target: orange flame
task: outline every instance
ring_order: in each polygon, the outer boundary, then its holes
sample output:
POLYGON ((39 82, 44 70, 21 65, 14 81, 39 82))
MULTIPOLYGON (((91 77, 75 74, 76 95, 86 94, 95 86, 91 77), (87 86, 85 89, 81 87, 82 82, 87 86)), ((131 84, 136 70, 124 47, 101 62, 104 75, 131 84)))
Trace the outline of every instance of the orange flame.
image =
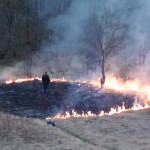
POLYGON ((95 114, 90 111, 86 112, 88 113, 82 112, 82 114, 78 114, 74 109, 71 111, 71 113, 67 111, 66 111, 64 115, 59 113, 57 114, 55 115, 57 116, 51 117, 47 117, 46 120, 55 119, 66 119, 75 117, 78 118, 93 117, 98 117, 102 116, 111 115, 124 112, 133 110, 134 111, 143 109, 147 109, 150 108, 150 106, 147 104, 144 105, 144 106, 137 104, 139 105, 134 105, 132 108, 128 109, 125 108, 124 103, 121 108, 119 105, 117 108, 111 108, 109 112, 107 113, 103 111, 102 110, 99 114, 95 114))
MULTIPOLYGON (((134 106, 130 109, 126 109, 124 105, 124 103, 122 107, 117 106, 119 107, 115 108, 111 108, 110 112, 107 113, 103 111, 99 112, 101 113, 97 115, 89 111, 90 112, 82 112, 82 114, 79 114, 74 110, 73 109, 71 113, 67 111, 65 115, 61 114, 58 114, 54 117, 49 117, 46 119, 54 119, 58 118, 63 119, 74 117, 83 117, 98 116, 111 115, 116 113, 120 113, 126 111, 133 110, 138 110, 150 108, 150 104, 149 106, 150 100, 150 85, 147 85, 141 86, 139 81, 137 80, 129 81, 129 80, 125 82, 122 81, 113 76, 109 75, 106 79, 105 85, 105 89, 111 89, 125 93, 136 92, 141 98, 144 102, 144 106, 141 105, 136 102, 135 102, 134 106)), ((100 87, 100 83, 99 80, 89 81, 90 82, 86 81, 75 80, 77 81, 68 80, 64 78, 54 78, 50 81, 55 82, 77 82, 80 87, 82 83, 87 83, 90 85, 88 86, 100 87)), ((42 79, 37 77, 35 78, 29 78, 13 80, 11 79, 5 82, 7 84, 14 83, 19 83, 29 81, 37 80, 41 80, 42 79)))
POLYGON ((17 83, 25 82, 30 81, 37 80, 41 80, 41 79, 37 77, 35 78, 26 78, 13 80, 12 79, 8 80, 5 82, 6 84, 17 83))

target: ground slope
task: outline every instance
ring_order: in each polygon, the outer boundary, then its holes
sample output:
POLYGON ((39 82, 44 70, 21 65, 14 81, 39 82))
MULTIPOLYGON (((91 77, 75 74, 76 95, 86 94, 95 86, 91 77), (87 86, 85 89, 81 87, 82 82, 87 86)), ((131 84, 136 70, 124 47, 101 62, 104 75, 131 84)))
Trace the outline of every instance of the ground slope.
POLYGON ((114 150, 131 150, 129 149, 136 150, 149 150, 150 148, 150 119, 150 110, 148 109, 149 110, 137 111, 133 112, 133 111, 120 114, 116 114, 111 116, 88 118, 80 119, 82 118, 69 119, 64 121, 62 120, 57 120, 57 122, 61 125, 62 123, 62 128, 64 128, 76 134, 86 138, 88 142, 88 140, 92 143, 94 143, 107 149, 114 150))
POLYGON ((62 120, 55 120, 57 124, 55 127, 48 124, 44 118, 50 115, 54 115, 59 112, 64 112, 68 110, 76 109, 78 112, 91 110, 90 111, 96 113, 100 110, 109 111, 110 108, 120 104, 121 106, 124 101, 127 108, 132 107, 135 98, 135 94, 120 93, 112 91, 99 90, 87 84, 63 82, 52 82, 50 88, 50 92, 48 95, 44 95, 42 91, 42 82, 34 80, 36 81, 21 83, 13 83, 8 85, 4 84, 0 84, 0 150, 49 150, 121 150, 149 150, 150 144, 150 109, 146 110, 133 112, 127 112, 110 116, 97 117, 81 118, 73 118, 62 120), (34 119, 30 117, 43 118, 41 119, 34 119))
POLYGON ((97 117, 83 118, 74 118, 62 120, 54 120, 58 123, 56 127, 47 124, 45 120, 33 119, 29 119, 22 117, 22 118, 9 115, 5 115, 1 113, 0 117, 1 121, 0 126, 0 149, 3 150, 34 150, 32 149, 39 150, 99 150, 149 150, 150 144, 150 110, 147 110, 127 112, 121 114, 117 114, 110 116, 97 117))

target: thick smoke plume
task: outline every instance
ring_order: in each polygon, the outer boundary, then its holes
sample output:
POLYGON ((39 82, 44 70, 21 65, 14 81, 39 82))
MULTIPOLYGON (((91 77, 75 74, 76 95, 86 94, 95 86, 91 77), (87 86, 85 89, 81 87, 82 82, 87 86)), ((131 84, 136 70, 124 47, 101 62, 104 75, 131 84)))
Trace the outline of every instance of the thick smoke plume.
POLYGON ((93 0, 92 2, 89 0, 79 0, 77 1, 73 1, 68 9, 65 14, 56 16, 55 18, 49 20, 49 26, 53 29, 54 33, 54 44, 46 46, 45 53, 50 55, 56 52, 57 57, 51 58, 46 58, 49 63, 50 61, 50 69, 56 74, 60 74, 64 76, 69 76, 78 78, 87 75, 91 76, 91 71, 99 74, 100 71, 99 66, 93 59, 95 56, 93 47, 85 37, 96 38, 88 34, 88 27, 92 28, 92 26, 88 25, 91 18, 94 14, 100 13, 105 8, 110 8, 120 14, 124 28, 126 28, 124 47, 122 48, 122 52, 117 57, 117 61, 112 60, 113 64, 111 71, 117 73, 124 68, 130 68, 124 72, 132 77, 137 78, 142 75, 143 76, 147 76, 149 69, 147 65, 149 62, 149 53, 147 52, 149 48, 149 40, 150 32, 149 28, 150 12, 149 13, 150 6, 150 2, 147 0, 139 1, 141 0, 134 0, 132 1, 128 0, 124 1, 116 0, 109 0, 105 1, 93 0), (139 74, 135 74, 133 68, 136 68, 135 71, 136 72, 142 68, 143 71, 139 74), (90 57, 87 59, 88 56, 92 56, 92 58, 90 57), (65 72, 61 74, 62 70, 65 72))
MULTIPOLYGON (((96 56, 93 47, 90 43, 85 37, 93 38, 88 31, 89 26, 92 30, 92 23, 90 19, 95 14, 100 14, 104 8, 109 8, 113 11, 117 13, 121 16, 121 22, 125 29, 125 38, 121 53, 117 56, 115 56, 115 62, 113 58, 111 58, 112 64, 111 71, 115 73, 120 73, 123 77, 128 75, 135 78, 139 78, 139 76, 148 77, 150 69, 148 68, 150 54, 149 54, 150 24, 150 0, 127 0, 123 1, 119 0, 82 0, 70 1, 70 4, 65 9, 63 13, 57 13, 55 8, 60 5, 60 1, 55 1, 44 0, 43 3, 46 2, 47 6, 43 4, 43 11, 47 13, 51 13, 56 14, 48 19, 49 28, 53 31, 53 35, 49 35, 53 43, 45 44, 44 40, 41 46, 40 52, 36 54, 34 60, 34 64, 32 68, 33 75, 41 75, 44 71, 48 71, 52 77, 62 77, 62 76, 74 79, 75 78, 86 78, 93 77, 93 72, 95 72, 94 75, 99 76, 100 72, 99 66, 95 59, 96 56), (143 71, 137 74, 137 70, 141 70, 143 71)), ((7 78, 13 73, 16 66, 9 71, 5 70, 1 73, 7 78)), ((19 64, 18 71, 21 68, 19 64)))

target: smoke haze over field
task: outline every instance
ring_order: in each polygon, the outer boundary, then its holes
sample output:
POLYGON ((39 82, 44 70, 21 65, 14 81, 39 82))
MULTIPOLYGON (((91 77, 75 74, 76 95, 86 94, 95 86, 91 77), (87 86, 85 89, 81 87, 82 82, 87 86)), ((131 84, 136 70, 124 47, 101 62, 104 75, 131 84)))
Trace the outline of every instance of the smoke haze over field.
MULTIPOLYGON (((94 62, 95 53, 93 47, 89 41, 85 40, 85 36, 92 38, 96 38, 88 34, 88 22, 94 13, 99 14, 105 8, 110 7, 112 11, 116 11, 121 17, 121 21, 123 25, 126 29, 125 36, 125 41, 122 53, 118 57, 117 62, 114 62, 113 69, 116 73, 121 68, 131 63, 134 59, 136 64, 134 65, 144 65, 139 63, 139 57, 142 57, 144 51, 149 49, 150 29, 149 31, 150 21, 150 4, 149 0, 131 0, 133 1, 127 0, 123 1, 117 0, 93 0, 92 2, 89 0, 79 0, 75 1, 72 1, 70 6, 64 14, 61 14, 52 19, 49 20, 49 26, 53 29, 54 33, 53 38, 55 43, 50 45, 43 45, 47 48, 46 52, 51 54, 52 49, 61 58, 59 59, 62 69, 62 70, 68 68, 64 74, 65 75, 71 75, 72 77, 72 73, 76 72, 77 76, 81 76, 85 74, 89 71, 93 70, 96 72, 100 71, 98 64, 94 62), (66 66, 65 62, 68 61, 67 66, 66 66), (89 59, 86 58, 89 57, 89 59), (117 65, 114 64, 117 63, 117 65)), ((58 67, 58 59, 53 59, 50 64, 55 73, 59 72, 58 67)), ((48 62, 51 62, 51 58, 47 58, 48 62)), ((144 61, 149 60, 146 56, 144 61)), ((144 74, 148 71, 146 66, 146 71, 144 74)), ((43 51, 44 46, 41 50, 43 51)), ((92 28, 92 26, 89 27, 92 28)), ((148 62, 145 63, 148 64, 148 62)))
POLYGON ((52 40, 49 44, 43 41, 40 51, 36 55, 34 60, 33 75, 41 75, 46 69, 50 74, 51 76, 60 77, 64 76, 66 77, 77 78, 82 77, 86 75, 92 76, 90 72, 94 72, 99 75, 100 70, 98 64, 95 60, 96 56, 95 49, 86 37, 93 39, 96 37, 91 36, 91 32, 88 32, 89 27, 94 32, 91 21, 89 25, 90 18, 95 14, 100 14, 103 9, 108 7, 114 12, 115 12, 121 16, 121 22, 125 29, 125 40, 122 49, 121 53, 113 59, 111 57, 111 64, 113 64, 111 71, 117 73, 123 68, 126 68, 131 63, 130 67, 136 68, 137 72, 138 66, 145 65, 145 70, 142 74, 148 74, 150 70, 147 66, 148 66, 149 62, 149 57, 147 52, 149 48, 150 30, 150 0, 123 0, 125 1, 117 0, 82 0, 70 1, 68 6, 62 9, 64 11, 57 13, 57 9, 53 9, 55 8, 63 6, 63 2, 68 2, 66 1, 50 0, 45 0, 39 3, 43 3, 43 8, 41 11, 46 11, 46 13, 55 14, 48 19, 49 28, 53 31, 53 34, 49 35, 52 40), (143 62, 138 61, 144 58, 143 62), (146 51, 147 55, 142 54, 146 51))

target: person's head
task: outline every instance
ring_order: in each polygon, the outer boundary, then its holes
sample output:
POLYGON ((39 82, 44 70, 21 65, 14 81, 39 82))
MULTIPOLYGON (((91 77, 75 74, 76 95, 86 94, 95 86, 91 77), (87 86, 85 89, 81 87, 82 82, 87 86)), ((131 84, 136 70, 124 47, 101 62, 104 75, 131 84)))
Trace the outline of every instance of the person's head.
POLYGON ((46 70, 45 73, 46 74, 47 74, 46 70))

